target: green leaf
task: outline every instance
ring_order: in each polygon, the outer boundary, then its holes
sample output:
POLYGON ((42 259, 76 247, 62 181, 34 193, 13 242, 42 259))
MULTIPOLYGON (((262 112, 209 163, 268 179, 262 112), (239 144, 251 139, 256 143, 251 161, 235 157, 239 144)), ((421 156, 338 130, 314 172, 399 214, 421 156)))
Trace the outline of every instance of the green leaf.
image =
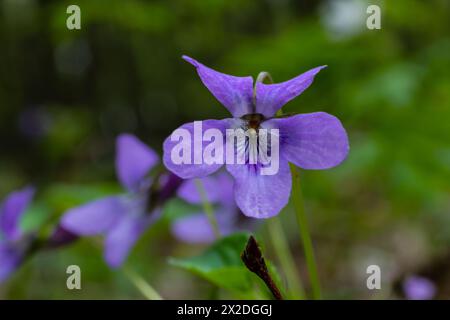
POLYGON ((237 233, 220 239, 211 246, 202 254, 196 257, 183 259, 175 258, 170 258, 169 263, 173 265, 184 269, 195 274, 220 287, 231 291, 236 294, 245 295, 251 294, 253 288, 252 275, 246 268, 242 262, 240 257, 241 253, 245 247, 249 234, 245 233, 237 233))

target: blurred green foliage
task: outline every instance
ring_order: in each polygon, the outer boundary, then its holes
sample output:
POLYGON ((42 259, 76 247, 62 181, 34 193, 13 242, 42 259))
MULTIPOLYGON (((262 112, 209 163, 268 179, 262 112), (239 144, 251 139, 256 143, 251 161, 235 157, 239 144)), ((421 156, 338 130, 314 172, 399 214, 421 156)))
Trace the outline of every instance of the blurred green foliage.
MULTIPOLYGON (((26 229, 41 225, 50 217, 57 219, 66 209, 103 195, 119 192, 114 173, 114 139, 121 132, 133 132, 159 152, 163 140, 177 126, 187 121, 227 117, 226 111, 202 85, 193 68, 180 59, 182 54, 190 55, 209 66, 228 74, 256 76, 260 71, 269 71, 276 82, 281 82, 319 65, 327 65, 307 91, 285 107, 285 112, 326 111, 339 117, 348 131, 351 145, 350 155, 342 165, 331 170, 303 172, 303 189, 318 258, 319 270, 326 297, 359 298, 378 298, 365 287, 365 269, 370 262, 380 265, 384 271, 382 297, 401 297, 395 285, 404 275, 423 271, 437 284, 440 298, 450 298, 450 271, 440 272, 433 266, 450 252, 450 3, 445 0, 424 0, 370 1, 382 7, 382 30, 368 30, 365 26, 367 1, 361 0, 309 1, 285 0, 175 0, 171 1, 105 0, 76 1, 82 12, 82 30, 69 31, 66 27, 66 7, 74 1, 2 0, 0 4, 0 197, 28 183, 38 187, 36 199, 24 222, 26 229), (345 18, 345 10, 357 13, 345 18)), ((0 298, 142 298, 121 272, 108 270, 92 239, 84 239, 69 247, 36 255, 7 283, 0 288, 0 298), (65 268, 71 264, 80 264, 83 274, 82 291, 67 291, 65 268)), ((178 243, 168 232, 170 219, 163 219, 141 239, 127 262, 168 298, 209 298, 213 287, 181 270, 167 265, 167 256, 187 257, 199 254, 205 248, 178 243)), ((300 272, 305 275, 303 256, 298 242, 292 209, 289 205, 281 214, 300 272)), ((269 258, 275 257, 263 227, 259 232, 267 245, 269 258)), ((219 292, 219 297, 229 297, 227 292, 219 292)))

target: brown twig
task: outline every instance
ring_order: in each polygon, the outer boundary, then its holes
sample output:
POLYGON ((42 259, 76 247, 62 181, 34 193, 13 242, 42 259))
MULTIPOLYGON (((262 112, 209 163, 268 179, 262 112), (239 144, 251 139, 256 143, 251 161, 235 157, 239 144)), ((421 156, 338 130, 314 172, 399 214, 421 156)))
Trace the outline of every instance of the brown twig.
POLYGON ((245 249, 244 250, 241 255, 241 259, 249 270, 254 273, 263 280, 273 295, 277 300, 283 300, 281 293, 274 281, 270 275, 268 269, 261 251, 258 244, 253 236, 250 236, 245 249))

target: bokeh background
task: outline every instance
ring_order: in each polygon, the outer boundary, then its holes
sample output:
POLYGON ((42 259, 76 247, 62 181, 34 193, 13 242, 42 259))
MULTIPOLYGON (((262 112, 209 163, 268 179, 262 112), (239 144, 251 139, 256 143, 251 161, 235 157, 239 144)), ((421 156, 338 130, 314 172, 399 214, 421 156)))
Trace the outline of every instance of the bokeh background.
MULTIPOLYGON (((284 81, 316 66, 328 64, 307 91, 284 108, 285 112, 325 111, 339 117, 348 131, 351 145, 350 155, 342 165, 331 170, 302 172, 302 187, 325 297, 347 299, 402 298, 401 280, 411 274, 421 274, 437 285, 437 298, 450 298, 450 5, 446 0, 369 1, 382 9, 381 30, 368 30, 365 25, 368 2, 361 0, 300 1, 292 0, 184 0, 170 1, 106 0, 66 1, 0 0, 0 200, 13 190, 32 183, 39 190, 25 218, 24 228, 48 228, 47 221, 55 221, 67 209, 103 195, 121 191, 114 174, 114 140, 122 132, 132 132, 160 153, 163 140, 180 124, 194 120, 226 117, 227 112, 202 85, 193 68, 181 59, 181 54, 187 54, 220 71, 236 75, 256 75, 261 71, 269 71, 276 82, 284 81), (382 289, 375 292, 366 288, 366 266, 378 264, 382 271, 382 289), (81 30, 67 30, 66 9, 70 3, 81 7, 81 30)), ((0 299, 72 299, 143 298, 120 270, 112 271, 107 267, 94 239, 83 239, 67 247, 34 255, 0 289, 0 299), (66 266, 76 264, 82 268, 82 290, 69 291, 66 287, 66 266)), ((169 232, 170 214, 166 215, 139 242, 126 262, 167 298, 187 298, 234 297, 224 290, 217 292, 211 284, 167 263, 167 257, 187 257, 201 252, 205 247, 179 243, 169 232)), ((292 209, 290 205, 279 215, 300 273, 307 285, 305 265, 292 209)), ((263 224, 258 231, 266 256, 278 266, 277 257, 263 224)))

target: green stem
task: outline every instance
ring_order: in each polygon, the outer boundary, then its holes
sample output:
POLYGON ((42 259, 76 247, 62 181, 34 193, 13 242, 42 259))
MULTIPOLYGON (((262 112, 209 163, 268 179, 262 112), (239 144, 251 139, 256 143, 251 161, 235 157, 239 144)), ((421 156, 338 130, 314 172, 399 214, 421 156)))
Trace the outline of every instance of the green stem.
MULTIPOLYGON (((126 266, 121 268, 124 274, 131 282, 141 293, 145 297, 150 300, 163 300, 162 298, 154 288, 138 274, 133 270, 126 266)), ((94 248, 101 250, 102 245, 97 239, 93 239, 90 243, 94 248)))
POLYGON ((300 236, 302 241, 305 257, 309 275, 313 293, 313 298, 317 300, 321 298, 321 292, 317 269, 312 242, 308 228, 307 220, 304 208, 303 199, 300 184, 300 178, 299 173, 296 167, 292 164, 290 164, 293 179, 292 194, 293 201, 296 213, 300 236))
MULTIPOLYGON (((321 299, 321 291, 318 276, 313 247, 307 224, 302 195, 300 187, 300 179, 299 174, 294 165, 290 163, 293 180, 292 190, 293 200, 298 222, 300 235, 302 240, 308 271, 313 292, 313 299, 321 299)), ((285 273, 290 274, 289 278, 293 280, 292 284, 302 290, 297 291, 304 294, 300 279, 295 271, 295 264, 293 260, 284 237, 277 237, 285 240, 285 249, 278 250, 283 257, 280 256, 280 262, 284 265, 285 273), (298 282, 294 279, 298 278, 298 282), (282 260, 286 260, 283 263, 282 260)), ((268 72, 261 72, 256 79, 254 88, 253 89, 253 98, 255 106, 256 104, 256 83, 266 81, 273 84, 273 80, 271 76, 268 72)), ((272 228, 278 228, 281 235, 282 231, 281 224, 278 221, 278 226, 272 228)), ((277 116, 282 116, 283 112, 281 108, 277 113, 277 116)))
POLYGON ((291 296, 295 299, 304 299, 305 295, 300 276, 299 275, 296 269, 296 265, 291 252, 289 248, 288 243, 284 234, 281 222, 278 217, 273 219, 267 224, 269 233, 272 241, 273 246, 277 255, 277 258, 280 263, 288 281, 288 284, 291 292, 291 296))
POLYGON ((206 191, 203 184, 201 180, 197 179, 195 179, 195 183, 198 191, 200 195, 202 201, 203 209, 205 212, 212 227, 213 232, 216 238, 219 239, 220 237, 220 233, 218 223, 216 218, 214 212, 213 208, 207 197, 206 191))
POLYGON ((154 288, 138 274, 134 271, 126 267, 123 268, 124 273, 135 286, 142 294, 145 297, 149 300, 163 300, 162 298, 154 288))

